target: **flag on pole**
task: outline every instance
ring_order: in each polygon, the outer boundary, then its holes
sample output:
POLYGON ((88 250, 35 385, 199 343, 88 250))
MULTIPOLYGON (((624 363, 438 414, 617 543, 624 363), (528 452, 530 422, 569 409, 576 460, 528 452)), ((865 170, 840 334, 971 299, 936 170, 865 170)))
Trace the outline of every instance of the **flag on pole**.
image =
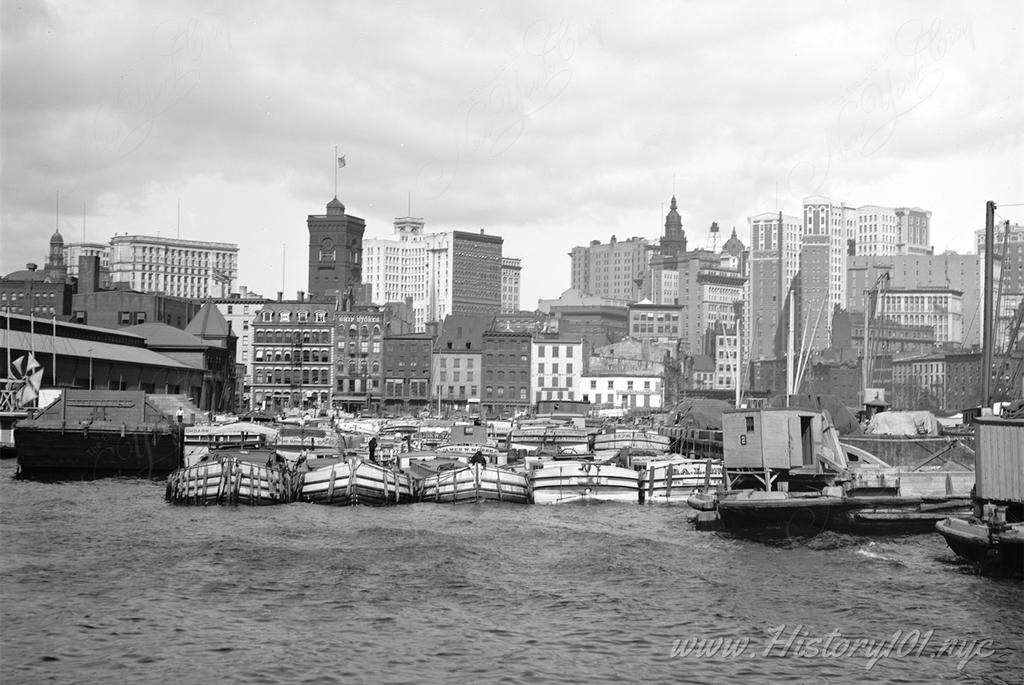
POLYGON ((25 381, 18 391, 17 398, 19 406, 25 406, 38 397, 44 370, 32 354, 18 358, 12 363, 11 374, 14 379, 25 381))
POLYGON ((346 165, 345 155, 341 155, 343 156, 338 157, 338 168, 344 168, 346 165))

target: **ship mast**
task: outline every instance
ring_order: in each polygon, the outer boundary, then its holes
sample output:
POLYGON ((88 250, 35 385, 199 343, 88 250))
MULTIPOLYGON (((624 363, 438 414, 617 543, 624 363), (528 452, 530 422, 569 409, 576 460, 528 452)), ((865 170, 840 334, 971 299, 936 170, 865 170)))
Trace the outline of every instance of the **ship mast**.
POLYGON ((994 217, 996 206, 995 201, 987 201, 986 206, 985 255, 983 295, 983 340, 982 363, 982 407, 991 406, 991 392, 994 316, 993 308, 994 262, 994 217))

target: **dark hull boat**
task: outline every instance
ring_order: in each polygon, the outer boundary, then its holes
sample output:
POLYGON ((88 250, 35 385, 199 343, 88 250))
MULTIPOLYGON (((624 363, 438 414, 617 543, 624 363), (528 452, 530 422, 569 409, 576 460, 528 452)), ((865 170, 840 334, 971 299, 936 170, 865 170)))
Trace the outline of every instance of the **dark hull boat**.
POLYGON ((973 562, 983 562, 991 559, 1003 564, 1006 568, 1019 574, 1024 572, 1024 523, 1012 524, 1001 527, 992 527, 986 522, 974 517, 948 517, 936 523, 935 530, 943 536, 951 550, 960 557, 973 562))
POLYGON ((20 477, 47 478, 123 476, 163 477, 183 465, 183 428, 149 402, 144 392, 120 391, 90 391, 67 389, 61 398, 33 418, 19 421, 14 430, 20 477))
POLYGON ((808 530, 818 532, 834 526, 845 513, 845 502, 842 497, 825 495, 817 493, 795 493, 754 490, 739 490, 720 495, 717 505, 718 514, 725 529, 736 529, 780 528, 792 533, 808 530))

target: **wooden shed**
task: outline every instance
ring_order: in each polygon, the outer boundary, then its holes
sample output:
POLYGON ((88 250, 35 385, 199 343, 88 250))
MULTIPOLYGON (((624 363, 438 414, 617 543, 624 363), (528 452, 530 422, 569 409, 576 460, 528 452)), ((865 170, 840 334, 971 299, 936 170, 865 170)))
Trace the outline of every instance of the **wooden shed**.
POLYGON ((976 495, 978 499, 1000 502, 1024 503, 1024 419, 1006 419, 999 417, 990 416, 975 418, 976 450, 975 467, 976 495))
POLYGON ((771 489, 777 479, 793 482, 805 478, 815 481, 829 474, 836 475, 844 473, 847 467, 845 453, 840 446, 837 433, 827 414, 820 411, 797 408, 764 408, 727 411, 723 415, 723 445, 724 467, 732 483, 744 482, 744 474, 752 476, 767 489, 771 489))

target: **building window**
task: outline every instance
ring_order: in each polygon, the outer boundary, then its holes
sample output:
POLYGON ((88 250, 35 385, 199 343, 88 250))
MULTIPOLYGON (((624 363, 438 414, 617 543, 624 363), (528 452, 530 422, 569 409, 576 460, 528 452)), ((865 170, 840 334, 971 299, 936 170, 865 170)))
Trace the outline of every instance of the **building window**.
POLYGON ((131 325, 131 312, 125 311, 119 311, 119 323, 123 325, 131 325))

